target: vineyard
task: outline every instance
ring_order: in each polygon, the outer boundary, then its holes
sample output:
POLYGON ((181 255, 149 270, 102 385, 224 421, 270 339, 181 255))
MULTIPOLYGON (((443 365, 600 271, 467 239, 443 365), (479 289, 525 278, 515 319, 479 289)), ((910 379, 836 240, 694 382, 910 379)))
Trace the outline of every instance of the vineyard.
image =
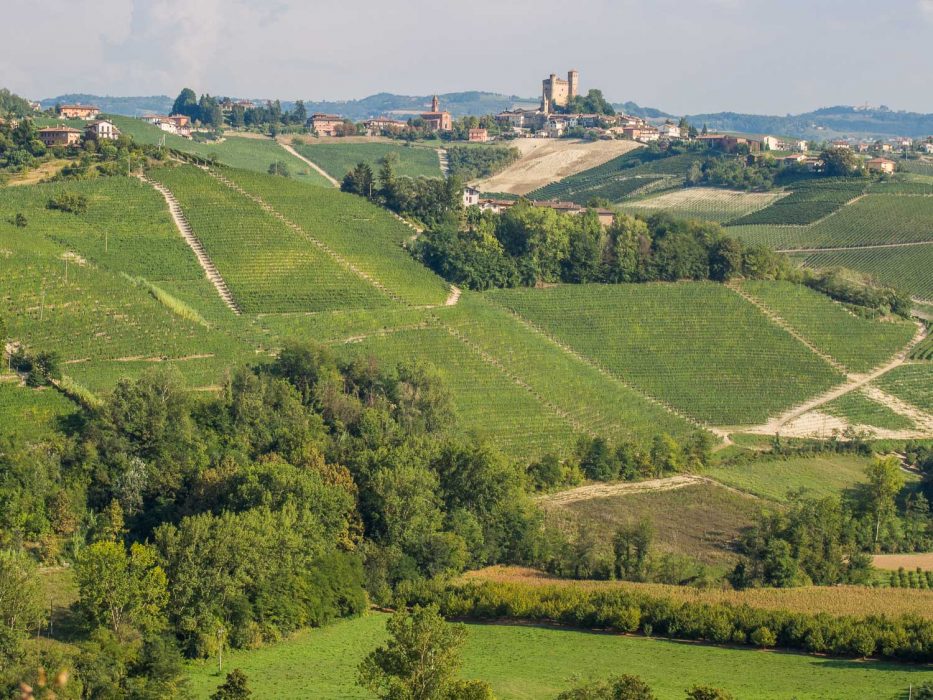
POLYGON ((623 211, 634 214, 649 215, 664 210, 678 217, 723 222, 743 216, 769 205, 783 195, 779 193, 753 193, 713 188, 698 187, 677 190, 627 204, 623 206, 623 211))
POLYGON ((922 299, 933 300, 933 275, 929 274, 933 267, 933 244, 891 248, 876 248, 836 251, 824 251, 808 253, 801 257, 808 267, 821 267, 842 266, 870 274, 882 282, 907 290, 914 295, 922 299))
POLYGON ((827 354, 853 372, 865 372, 889 359, 910 341, 917 329, 913 323, 899 319, 880 321, 858 317, 841 304, 804 286, 788 282, 769 282, 747 281, 742 284, 742 288, 791 325, 793 329, 821 351, 827 354))
POLYGON ((539 290, 502 290, 491 293, 492 298, 526 318, 624 382, 700 420, 717 425, 754 424, 840 381, 842 375, 765 317, 755 307, 721 284, 704 284, 578 285, 539 290))
POLYGON ((732 222, 736 225, 805 225, 813 223, 827 216, 864 192, 867 183, 861 180, 841 179, 810 179, 790 185, 791 193, 767 207, 749 214, 732 222))
POLYGON ((343 308, 368 308, 389 305, 391 300, 370 284, 340 265, 325 253, 309 243, 306 237, 290 228, 254 203, 192 165, 155 169, 151 176, 169 188, 180 203, 196 236, 204 246, 243 311, 249 313, 267 312, 314 311, 343 308))
POLYGON ((324 143, 302 143, 296 140, 292 146, 301 154, 319 166, 339 181, 354 167, 360 162, 365 162, 371 165, 375 173, 378 171, 378 162, 388 154, 394 154, 397 158, 394 164, 396 175, 414 177, 442 177, 437 151, 433 148, 421 146, 411 146, 380 142, 365 143, 353 142, 335 142, 331 140, 324 143))
POLYGON ((332 189, 312 188, 301 183, 265 175, 257 175, 243 171, 230 171, 223 174, 251 193, 257 195, 276 210, 301 227, 307 234, 324 243, 359 269, 377 280, 404 302, 414 305, 434 305, 443 303, 448 293, 448 287, 442 279, 413 259, 402 246, 414 234, 411 229, 381 208, 361 198, 332 189))
POLYGON ((890 430, 910 430, 916 428, 914 421, 873 400, 861 392, 850 392, 820 407, 820 411, 845 419, 851 425, 890 430))
POLYGON ((928 413, 933 414, 933 364, 929 363, 904 364, 881 377, 874 383, 880 388, 886 392, 928 413))
POLYGON ((159 144, 163 139, 166 147, 205 158, 214 158, 218 162, 232 167, 265 173, 271 164, 278 161, 286 163, 292 176, 308 183, 330 187, 328 181, 302 161, 285 151, 272 138, 253 138, 227 135, 221 142, 200 142, 164 132, 155 126, 131 117, 114 116, 110 118, 121 131, 133 137, 136 142, 144 144, 159 144))

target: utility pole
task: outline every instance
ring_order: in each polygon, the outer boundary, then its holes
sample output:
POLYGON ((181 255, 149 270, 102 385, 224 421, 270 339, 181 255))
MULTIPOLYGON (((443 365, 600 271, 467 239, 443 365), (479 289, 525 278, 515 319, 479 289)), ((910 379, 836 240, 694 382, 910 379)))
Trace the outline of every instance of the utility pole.
POLYGON ((41 323, 44 317, 44 306, 45 290, 43 289, 41 294, 40 309, 40 321, 41 323))

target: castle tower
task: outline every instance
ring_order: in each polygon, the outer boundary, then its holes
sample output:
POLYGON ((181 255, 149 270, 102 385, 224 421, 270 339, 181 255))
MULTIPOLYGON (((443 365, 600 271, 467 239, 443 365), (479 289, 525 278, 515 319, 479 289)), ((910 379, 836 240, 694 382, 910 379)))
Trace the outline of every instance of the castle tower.
POLYGON ((431 110, 434 114, 439 112, 439 99, 437 95, 434 95, 433 99, 432 100, 432 106, 431 110))
POLYGON ((572 69, 568 73, 569 100, 573 100, 579 93, 579 70, 572 69))

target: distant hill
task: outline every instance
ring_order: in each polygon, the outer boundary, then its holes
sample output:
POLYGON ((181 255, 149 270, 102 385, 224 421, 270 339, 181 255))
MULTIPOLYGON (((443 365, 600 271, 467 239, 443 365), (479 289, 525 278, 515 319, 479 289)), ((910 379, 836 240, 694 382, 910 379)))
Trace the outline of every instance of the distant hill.
POLYGON ((643 107, 631 101, 621 103, 615 103, 611 106, 618 112, 622 112, 628 115, 639 117, 646 119, 661 119, 675 116, 655 108, 649 107, 643 107))
POLYGON ((167 114, 172 107, 175 99, 164 95, 152 96, 140 96, 120 97, 102 96, 86 94, 66 94, 55 97, 40 100, 43 109, 51 108, 58 104, 91 104, 97 106, 105 113, 137 117, 147 114, 167 114))
POLYGON ((902 111, 894 111, 882 106, 878 108, 862 108, 847 106, 833 106, 797 115, 775 116, 744 114, 729 112, 707 114, 687 115, 688 120, 697 125, 706 124, 710 130, 764 134, 771 133, 813 139, 835 138, 845 136, 864 138, 895 136, 922 137, 933 134, 933 115, 902 111))
MULTIPOLYGON (((338 114, 354 120, 358 120, 390 113, 416 113, 429 110, 433 95, 417 96, 409 96, 386 93, 380 93, 357 100, 341 101, 305 101, 308 112, 325 112, 338 114)), ((538 105, 538 99, 519 96, 477 91, 438 94, 442 109, 449 111, 455 116, 481 115, 503 111, 517 105, 538 105)))

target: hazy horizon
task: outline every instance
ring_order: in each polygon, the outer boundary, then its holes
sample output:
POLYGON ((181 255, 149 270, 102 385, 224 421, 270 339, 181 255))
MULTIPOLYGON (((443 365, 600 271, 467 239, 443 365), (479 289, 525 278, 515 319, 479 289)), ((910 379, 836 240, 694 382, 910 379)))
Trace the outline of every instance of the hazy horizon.
MULTIPOLYGON (((0 46, 0 84, 34 100, 73 92, 115 96, 176 95, 183 86, 217 95, 321 101, 358 99, 381 92, 416 95, 474 90, 535 98, 543 76, 580 69, 582 90, 599 87, 612 102, 631 101, 677 114, 727 111, 782 115, 835 105, 884 104, 895 110, 933 113, 933 97, 926 77, 933 58, 933 0, 892 0, 883 6, 867 0, 698 0, 687 7, 672 0, 644 4, 630 0, 581 0, 571 10, 553 0, 517 0, 507 5, 478 0, 469 7, 438 7, 423 0, 392 6, 366 0, 337 12, 290 0, 275 0, 257 8, 244 0, 49 0, 42 4, 41 37, 48 48, 36 53, 34 32, 9 32, 0 46)), ((4 13, 12 27, 36 24, 34 3, 12 0, 4 13)))

